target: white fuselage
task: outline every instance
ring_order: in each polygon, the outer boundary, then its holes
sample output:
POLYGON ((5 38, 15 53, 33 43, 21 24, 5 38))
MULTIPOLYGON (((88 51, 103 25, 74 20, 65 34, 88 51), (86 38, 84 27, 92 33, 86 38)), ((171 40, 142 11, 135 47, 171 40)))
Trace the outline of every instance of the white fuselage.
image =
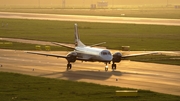
POLYGON ((83 61, 95 61, 104 62, 108 62, 112 61, 112 56, 109 50, 105 49, 95 48, 87 46, 85 47, 76 47, 75 50, 77 53, 77 58, 83 61))

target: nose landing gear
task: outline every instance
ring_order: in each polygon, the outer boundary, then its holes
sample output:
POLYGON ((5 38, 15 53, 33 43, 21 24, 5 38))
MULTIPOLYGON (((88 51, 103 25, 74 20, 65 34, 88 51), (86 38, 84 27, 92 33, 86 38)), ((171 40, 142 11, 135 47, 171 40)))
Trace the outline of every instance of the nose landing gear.
POLYGON ((105 71, 108 71, 108 66, 106 65, 105 67, 105 71))

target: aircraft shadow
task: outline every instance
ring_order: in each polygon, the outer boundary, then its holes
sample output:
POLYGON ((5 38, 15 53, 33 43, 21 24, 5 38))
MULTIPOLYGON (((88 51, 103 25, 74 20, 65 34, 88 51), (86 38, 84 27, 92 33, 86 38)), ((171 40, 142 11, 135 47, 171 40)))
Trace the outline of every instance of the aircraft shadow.
POLYGON ((84 79, 95 80, 104 80, 108 79, 112 76, 114 75, 115 76, 120 76, 123 74, 119 71, 107 71, 109 72, 101 71, 92 71, 88 70, 90 71, 86 70, 77 70, 75 71, 72 70, 68 71, 60 72, 56 72, 45 74, 40 75, 38 76, 47 77, 52 77, 62 79, 74 80, 73 81, 84 79))

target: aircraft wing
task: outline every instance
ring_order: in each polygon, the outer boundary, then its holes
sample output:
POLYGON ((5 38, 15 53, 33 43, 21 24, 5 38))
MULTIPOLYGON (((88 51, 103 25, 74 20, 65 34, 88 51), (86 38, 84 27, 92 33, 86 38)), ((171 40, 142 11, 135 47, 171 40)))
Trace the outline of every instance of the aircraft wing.
POLYGON ((67 44, 60 43, 54 42, 51 43, 59 46, 61 46, 66 47, 71 49, 75 49, 75 46, 67 44))
POLYGON ((147 55, 154 54, 158 54, 158 52, 148 52, 146 53, 133 54, 127 55, 122 56, 122 58, 134 57, 139 56, 147 55))
MULTIPOLYGON (((69 57, 65 56, 54 54, 49 54, 40 52, 36 52, 26 51, 26 53, 39 55, 48 56, 60 58, 67 58, 69 57)), ((94 61, 89 58, 78 58, 77 56, 77 60, 84 61, 94 61)))
POLYGON ((54 54, 50 54, 38 52, 33 52, 27 51, 26 53, 34 54, 41 55, 54 57, 61 58, 67 58, 67 56, 65 56, 54 54))

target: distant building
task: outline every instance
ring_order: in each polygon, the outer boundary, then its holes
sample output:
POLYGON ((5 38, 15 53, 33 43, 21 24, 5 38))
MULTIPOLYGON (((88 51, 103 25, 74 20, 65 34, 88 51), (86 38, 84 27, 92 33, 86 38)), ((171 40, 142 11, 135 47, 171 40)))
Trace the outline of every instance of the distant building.
POLYGON ((101 2, 97 2, 97 7, 100 8, 107 8, 108 6, 108 2, 104 1, 99 1, 101 2))

